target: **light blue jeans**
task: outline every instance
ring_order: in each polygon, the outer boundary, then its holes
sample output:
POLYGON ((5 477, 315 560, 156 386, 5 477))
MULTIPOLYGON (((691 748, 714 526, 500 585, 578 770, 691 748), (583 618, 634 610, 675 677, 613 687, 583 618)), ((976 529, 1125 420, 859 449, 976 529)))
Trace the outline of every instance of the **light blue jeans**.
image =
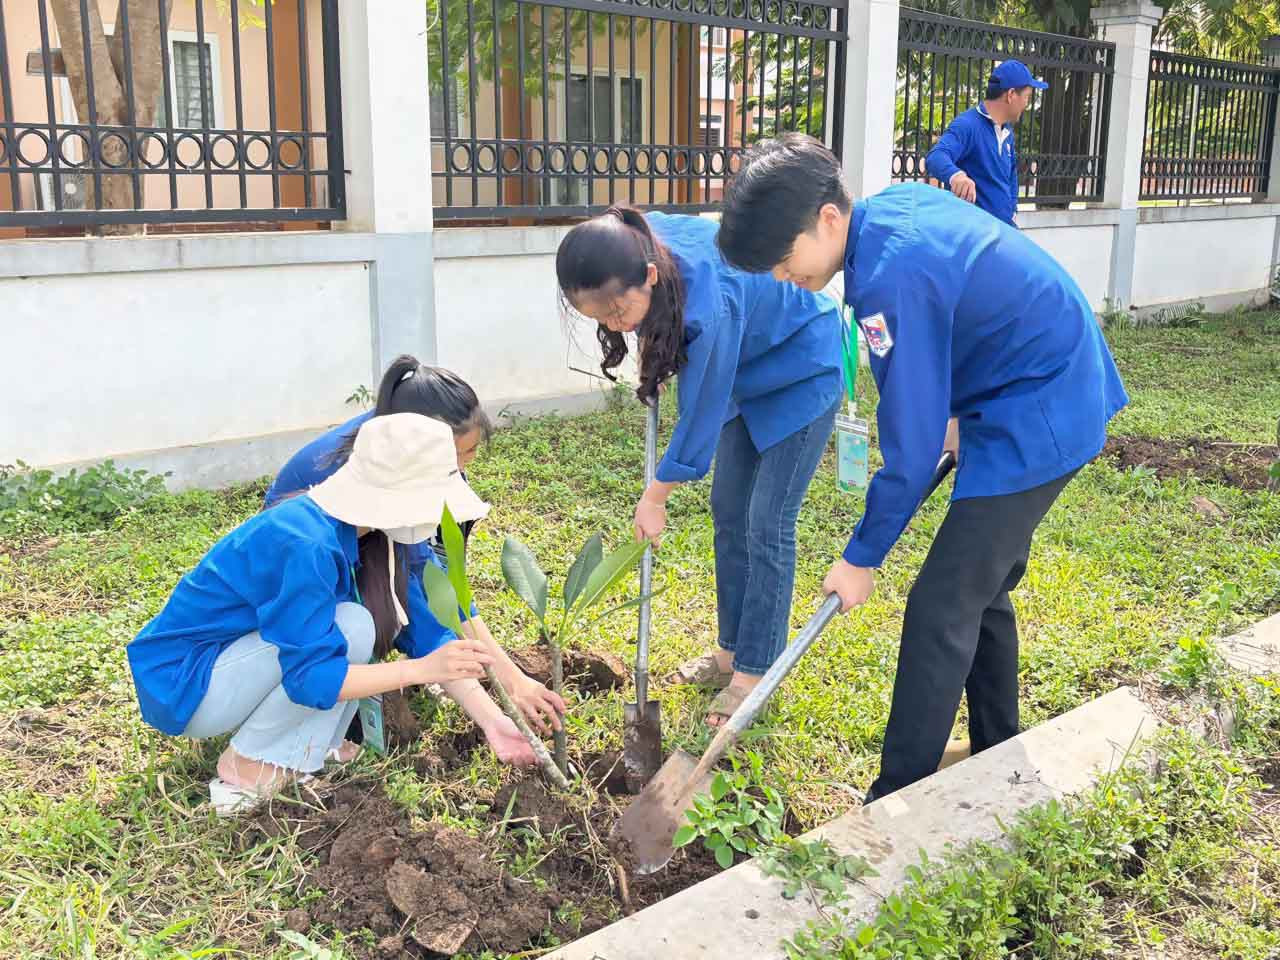
MULTIPOLYGON (((215 661, 208 690, 182 735, 198 740, 235 731, 230 744, 239 755, 300 772, 312 772, 322 769, 328 751, 340 745, 358 706, 358 700, 340 702, 326 711, 295 704, 283 689, 277 649, 254 631, 229 645, 215 661)), ((348 661, 353 664, 369 663, 373 652, 375 632, 371 614, 360 604, 346 602, 337 604, 334 621, 346 639, 348 661)))

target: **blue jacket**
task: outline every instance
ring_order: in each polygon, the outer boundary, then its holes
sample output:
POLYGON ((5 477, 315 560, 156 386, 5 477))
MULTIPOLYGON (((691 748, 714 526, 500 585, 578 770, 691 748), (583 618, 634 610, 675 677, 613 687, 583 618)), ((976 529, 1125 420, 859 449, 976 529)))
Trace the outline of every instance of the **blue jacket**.
POLYGON ((1072 472, 1096 456, 1104 444, 1107 421, 1129 401, 1094 314, 1080 288, 1057 262, 1026 236, 945 192, 922 184, 898 184, 855 205, 845 252, 845 297, 872 348, 871 367, 881 395, 877 415, 884 465, 869 485, 864 514, 843 555, 854 566, 877 567, 903 531, 931 476, 942 449, 948 416, 959 417, 960 457, 954 488, 955 499, 1008 494, 1031 489, 1072 472))
POLYGON ((1004 222, 1013 224, 1018 202, 1018 174, 1014 131, 1009 123, 1003 126, 1010 131, 1003 145, 999 145, 992 120, 981 106, 966 111, 955 118, 926 158, 927 173, 949 187, 951 177, 961 169, 976 183, 976 205, 1004 222))
MULTIPOLYGON (((326 514, 307 496, 299 496, 252 517, 218 541, 194 569, 181 579, 160 613, 128 644, 127 653, 144 721, 168 734, 181 734, 206 693, 213 666, 219 654, 238 639, 255 631, 278 649, 284 690, 293 702, 319 710, 333 707, 347 675, 347 642, 334 622, 337 604, 357 601, 354 572, 359 553, 355 528, 326 514)), ((395 645, 411 657, 424 656, 446 640, 426 608, 422 590, 409 591, 408 624, 398 635, 395 645)))
POLYGON ((757 451, 767 450, 831 409, 841 392, 839 315, 834 301, 773 279, 767 274, 747 274, 724 263, 716 243, 717 223, 701 217, 649 213, 646 218, 675 261, 686 288, 684 319, 688 361, 678 376, 678 421, 656 474, 664 483, 698 480, 709 471, 723 425, 740 414, 757 451))

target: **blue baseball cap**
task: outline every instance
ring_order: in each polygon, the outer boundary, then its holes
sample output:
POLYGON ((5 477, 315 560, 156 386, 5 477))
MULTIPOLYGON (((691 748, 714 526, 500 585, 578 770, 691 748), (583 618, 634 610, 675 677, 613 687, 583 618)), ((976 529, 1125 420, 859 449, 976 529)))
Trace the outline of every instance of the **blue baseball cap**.
POLYGON ((990 84, 1003 91, 1020 89, 1029 86, 1042 90, 1048 88, 1048 84, 1035 78, 1025 64, 1015 58, 1003 62, 992 70, 990 84))

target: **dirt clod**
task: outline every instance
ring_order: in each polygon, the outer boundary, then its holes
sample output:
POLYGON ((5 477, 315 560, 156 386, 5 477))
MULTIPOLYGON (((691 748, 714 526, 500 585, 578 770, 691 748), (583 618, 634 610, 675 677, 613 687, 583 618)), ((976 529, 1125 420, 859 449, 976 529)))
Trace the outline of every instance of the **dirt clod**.
MULTIPOLYGON (((718 872, 714 859, 701 848, 682 850, 667 868, 652 876, 619 878, 613 855, 601 845, 616 821, 619 806, 606 799, 583 811, 551 791, 536 776, 527 775, 502 787, 480 815, 486 824, 474 835, 438 822, 413 819, 389 800, 378 782, 352 781, 321 797, 322 808, 276 803, 250 818, 244 842, 251 844, 266 838, 290 836, 315 857, 303 889, 320 893, 295 920, 351 932, 368 930, 373 938, 347 941, 354 960, 382 960, 391 956, 422 960, 464 952, 508 955, 536 948, 549 933, 563 942, 595 931, 631 908, 640 909, 718 872), (562 919, 556 911, 570 901, 578 908, 562 919), (498 829, 510 801, 513 819, 498 829)), ((615 755, 570 757, 596 784, 622 768, 615 755)), ((422 752, 439 763, 437 775, 447 779, 458 769, 455 761, 441 760, 447 740, 423 745, 422 752)))
POLYGON ((1192 499, 1192 507, 1197 514, 1203 517, 1215 519, 1219 519, 1226 516, 1225 511, 1217 504, 1208 498, 1203 496, 1198 496, 1192 499))
MULTIPOLYGON (((623 687, 629 675, 628 667, 621 658, 611 653, 600 651, 587 651, 567 650, 563 652, 565 682, 584 694, 592 694, 623 687)), ((523 672, 544 684, 549 684, 551 672, 549 652, 543 647, 530 646, 511 651, 510 656, 523 672)))
POLYGON ((382 702, 384 729, 388 747, 393 749, 410 747, 420 739, 422 732, 421 725, 412 710, 407 696, 401 691, 392 691, 384 694, 382 702))
POLYGON ((1245 490, 1261 490, 1267 485, 1269 467, 1278 454, 1274 444, 1244 445, 1202 438, 1169 439, 1126 436, 1112 436, 1107 441, 1101 456, 1114 460, 1121 469, 1145 467, 1153 470, 1162 480, 1191 475, 1202 481, 1238 487, 1245 490))
POLYGON ((285 916, 285 924, 288 929, 301 934, 305 934, 309 931, 311 924, 310 916, 305 908, 300 907, 288 911, 285 916))

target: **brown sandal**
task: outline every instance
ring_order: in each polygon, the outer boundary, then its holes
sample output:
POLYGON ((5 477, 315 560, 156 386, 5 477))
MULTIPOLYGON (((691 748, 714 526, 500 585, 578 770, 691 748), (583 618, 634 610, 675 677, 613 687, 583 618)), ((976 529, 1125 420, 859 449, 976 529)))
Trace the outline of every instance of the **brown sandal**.
POLYGON ((727 686, 719 692, 708 707, 704 720, 708 727, 714 730, 719 729, 736 711, 751 691, 731 686, 727 686), (719 723, 709 723, 711 717, 719 717, 719 723))
POLYGON ((665 682, 670 685, 695 685, 714 690, 722 690, 728 686, 733 676, 733 670, 721 671, 713 654, 707 654, 685 662, 676 671, 665 678, 665 682))

